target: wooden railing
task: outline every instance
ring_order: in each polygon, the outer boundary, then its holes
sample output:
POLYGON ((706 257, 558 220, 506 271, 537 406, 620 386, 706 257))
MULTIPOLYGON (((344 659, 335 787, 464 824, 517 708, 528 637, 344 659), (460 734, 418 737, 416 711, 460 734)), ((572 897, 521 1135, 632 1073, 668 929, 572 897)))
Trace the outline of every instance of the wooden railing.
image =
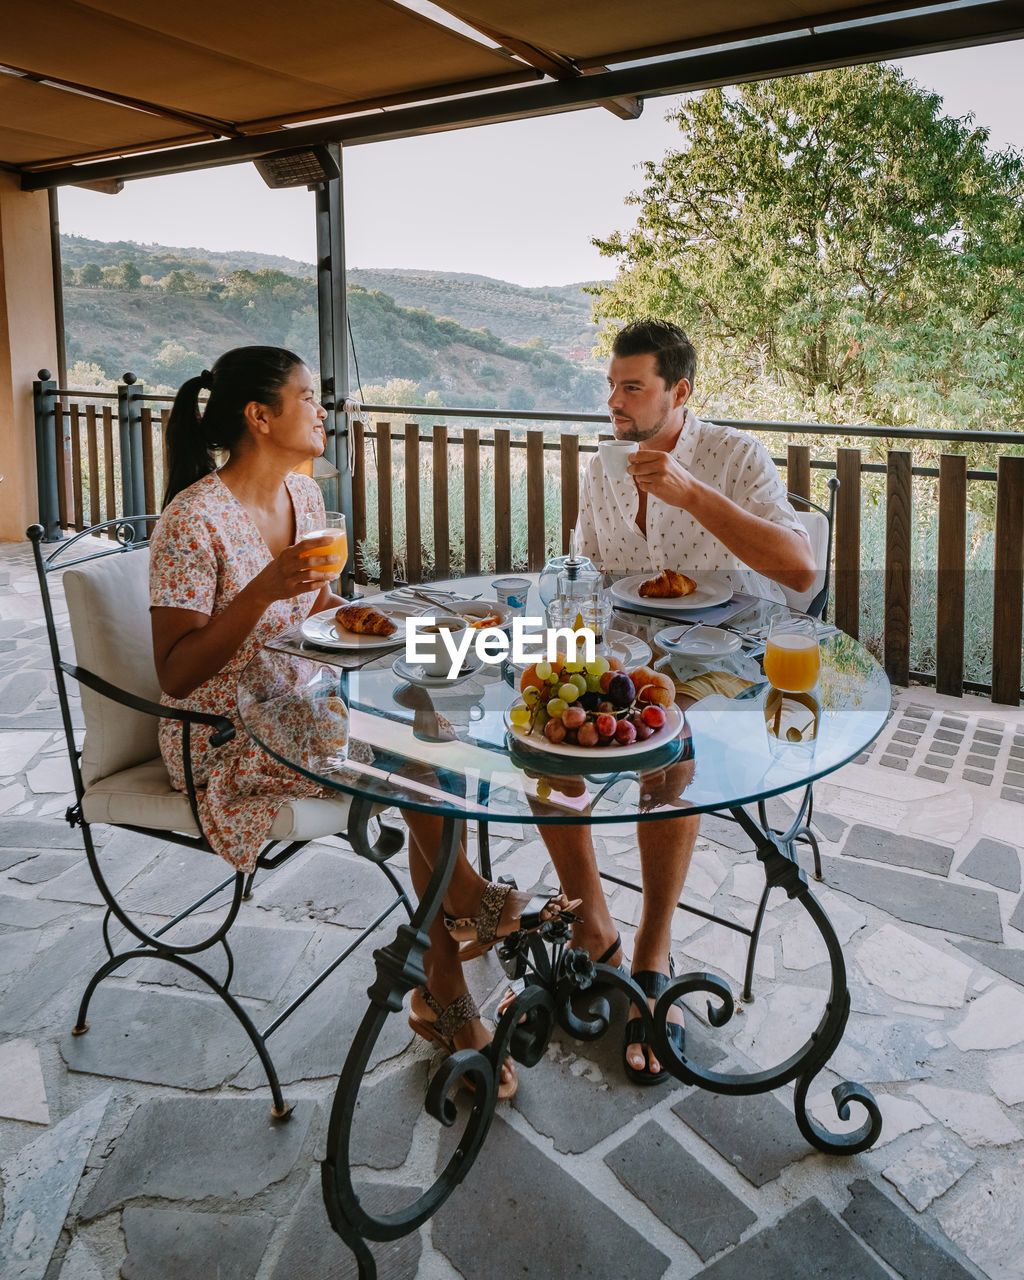
MULTIPOLYGON (((1024 611, 1024 457, 1014 455, 1024 446, 1024 437, 1002 433, 896 432, 870 427, 838 428, 819 424, 735 423, 752 434, 883 438, 887 444, 939 440, 998 444, 1014 451, 999 457, 996 471, 969 471, 963 454, 942 454, 938 467, 914 466, 911 449, 888 448, 883 462, 858 447, 837 447, 834 457, 814 456, 809 444, 789 442, 779 462, 791 492, 821 500, 813 477, 834 472, 840 482, 835 515, 832 608, 836 624, 854 637, 861 634, 866 581, 864 540, 869 494, 884 475, 884 587, 878 652, 893 683, 905 685, 913 678, 934 683, 940 692, 958 696, 965 690, 989 693, 996 703, 1021 704, 1022 615, 1024 611), (994 556, 991 573, 991 681, 965 679, 965 626, 968 621, 968 520, 970 485, 994 487, 994 556), (914 485, 923 478, 937 486, 937 569, 913 571, 914 485), (927 619, 931 669, 916 671, 911 667, 913 585, 927 579, 935 593, 935 614, 927 619)), ((517 440, 508 426, 495 426, 486 437, 476 425, 459 429, 390 419, 425 413, 416 407, 362 406, 372 421, 351 420, 353 523, 361 579, 389 590, 399 580, 413 582, 465 573, 539 570, 549 555, 566 551, 578 510, 580 472, 606 418, 596 415, 501 413, 502 418, 586 423, 595 429, 589 438, 529 429, 517 440)), ((79 529, 121 513, 155 510, 163 487, 162 428, 170 402, 127 383, 116 396, 37 386, 37 419, 56 451, 56 522, 63 529, 79 529)), ((431 415, 480 419, 500 416, 479 411, 433 410, 431 415)))

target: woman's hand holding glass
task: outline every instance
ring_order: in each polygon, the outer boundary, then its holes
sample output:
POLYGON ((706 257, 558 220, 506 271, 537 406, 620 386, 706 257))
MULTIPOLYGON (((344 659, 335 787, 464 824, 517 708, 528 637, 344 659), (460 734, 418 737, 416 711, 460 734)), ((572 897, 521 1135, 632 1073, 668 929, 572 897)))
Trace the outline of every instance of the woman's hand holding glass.
POLYGON ((305 538, 288 547, 264 568, 254 581, 267 603, 290 598, 312 591, 319 591, 340 575, 344 562, 334 549, 335 534, 328 532, 314 538, 305 538))

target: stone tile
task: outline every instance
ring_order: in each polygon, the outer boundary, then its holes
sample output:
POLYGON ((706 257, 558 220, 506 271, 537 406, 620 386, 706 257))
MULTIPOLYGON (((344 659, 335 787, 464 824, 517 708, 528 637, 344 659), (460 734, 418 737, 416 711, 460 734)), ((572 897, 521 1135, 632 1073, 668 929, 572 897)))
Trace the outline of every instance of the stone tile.
POLYGON ((351 1136, 352 1163, 378 1170, 396 1169, 405 1162, 411 1150, 415 1121, 421 1115, 431 1073, 427 1059, 421 1059, 361 1088, 356 1101, 351 1136))
POLYGON ((506 1280, 510 1274, 530 1275, 530 1280, 565 1280, 566 1274, 596 1278, 608 1275, 610 1259, 628 1260, 629 1280, 657 1280, 666 1272, 671 1260, 558 1164, 497 1116, 488 1135, 486 1151, 456 1195, 447 1200, 432 1221, 433 1246, 464 1276, 479 1280, 506 1280), (529 1169, 529 1176, 509 1182, 508 1169, 529 1169), (486 1226, 500 1222, 500 1229, 486 1226))
POLYGON ((988 1059, 988 1081, 993 1093, 1007 1106, 1015 1106, 1024 1100, 1024 1053, 1016 1053, 988 1059))
POLYGON ((0 1117, 46 1125, 51 1122, 38 1050, 34 1043, 26 1039, 14 1039, 0 1045, 0 1079, 4 1082, 0 1094, 0 1117))
POLYGON ((284 868, 276 875, 256 883, 253 901, 258 908, 278 912, 288 921, 307 923, 312 920, 329 922, 351 928, 362 928, 379 913, 385 901, 393 896, 391 888, 380 870, 370 863, 321 846, 312 849, 299 866, 284 868))
POLYGON ((851 1199, 842 1212, 843 1220, 902 1277, 925 1277, 929 1280, 974 1280, 973 1275, 930 1233, 873 1184, 863 1177, 850 1184, 851 1199))
POLYGON ((0 871, 4 871, 10 868, 26 862, 38 855, 39 850, 27 849, 13 849, 0 847, 0 871))
POLYGON ((641 1201, 705 1261, 739 1240, 744 1231, 758 1220, 753 1212, 658 1124, 648 1121, 638 1132, 605 1156, 605 1162, 629 1191, 641 1201), (686 1196, 679 1195, 680 1186, 686 1186, 686 1196))
POLYGON ((934 781, 943 782, 947 779, 947 774, 944 770, 940 770, 929 766, 921 766, 915 771, 917 776, 934 781))
POLYGON ((964 1003, 970 971, 968 966, 900 929, 886 923, 861 943, 856 954, 856 960, 868 981, 880 987, 895 999, 912 1003, 953 1008, 958 1008, 964 1003))
POLYGON ((980 729, 990 730, 1001 734, 1004 728, 1002 721, 982 718, 977 722, 980 729))
POLYGON ((975 742, 980 742, 994 745, 998 747, 1002 741, 1002 733, 998 731, 986 730, 980 727, 975 732, 973 736, 975 742))
MULTIPOLYGON (((375 975, 371 951, 393 937, 393 927, 373 935, 328 978, 274 1033, 269 1046, 279 1077, 283 1084, 300 1080, 338 1076, 345 1056, 367 1007, 366 991, 375 975)), ((413 1037, 404 1014, 397 1013, 388 1018, 371 1059, 371 1064, 395 1056, 408 1046, 413 1037)), ((266 1088, 265 1075, 257 1058, 252 1054, 234 1083, 243 1088, 266 1088)), ((298 993, 286 988, 274 1005, 263 1012, 259 1025, 270 1022, 281 1007, 298 993)), ((324 963, 343 950, 350 939, 332 934, 327 941, 331 949, 322 956, 324 963)))
POLYGON ((907 760, 901 757, 888 754, 890 755, 883 755, 879 763, 883 766, 889 768, 904 771, 907 767, 907 760))
MULTIPOLYGON (((227 937, 235 961, 230 990, 237 997, 271 1000, 279 994, 313 937, 312 931, 298 928, 276 928, 271 925, 245 925, 235 922, 227 937)), ((178 966, 151 960, 140 960, 137 965, 126 966, 124 972, 132 975, 143 985, 172 986, 186 991, 209 992, 208 984, 178 966)), ((222 982, 227 973, 227 959, 222 945, 189 958, 222 982)), ((174 931, 173 939, 183 942, 208 937, 215 921, 204 926, 198 922, 187 922, 174 931)))
POLYGON ((832 843, 838 843, 847 829, 848 824, 832 814, 825 811, 816 806, 811 826, 827 840, 832 843))
POLYGON ((932 708, 925 705, 917 704, 910 704, 901 709, 904 716, 924 721, 930 720, 933 713, 932 708))
POLYGON ((747 853, 750 848, 750 839, 737 824, 713 814, 704 814, 701 818, 701 836, 736 852, 747 853))
POLYGON ((1000 985, 982 995, 970 1005, 967 1014, 958 1026, 949 1033, 954 1044, 963 1051, 1008 1048, 1024 1041, 1024 993, 1006 985, 1000 985))
POLYGON ((920 740, 920 731, 913 733, 900 729, 892 734, 892 741, 912 746, 916 746, 920 740))
MULTIPOLYGON (((626 998, 615 992, 610 1000, 610 1030, 597 1041, 579 1042, 558 1030, 552 1038, 543 1066, 543 1087, 521 1088, 513 1104, 535 1130, 551 1139, 556 1151, 576 1154, 590 1149, 639 1113, 648 1110, 680 1086, 671 1082, 659 1088, 642 1088, 625 1081, 622 1065, 622 1034, 627 1012, 626 998)), ((721 1060, 723 1054, 694 1026, 686 1046, 701 1063, 721 1060)))
POLYGON ((974 769, 978 769, 991 772, 995 767, 995 761, 983 755, 969 753, 964 762, 965 766, 974 769))
POLYGON ((700 1280, 785 1280, 885 1280, 888 1274, 874 1259, 852 1233, 845 1229, 817 1198, 811 1197, 774 1224, 745 1241, 730 1253, 700 1272, 700 1280))
POLYGON ((955 756, 958 751, 958 744, 941 741, 933 741, 929 747, 929 752, 949 757, 955 756))
POLYGON ((34 857, 30 860, 19 865, 12 872, 10 878, 20 883, 31 884, 41 883, 52 879, 66 872, 79 862, 84 855, 80 854, 55 852, 46 852, 34 857))
POLYGON ((953 944, 959 949, 992 970, 1010 979, 1019 985, 1024 986, 1024 951, 994 944, 964 940, 953 940, 953 944))
POLYGON ((842 1078, 862 1082, 890 1082, 930 1077, 932 1073, 928 1064, 932 1055, 926 1036, 926 1028, 919 1019, 885 1017, 853 1013, 847 1025, 843 1039, 830 1060, 829 1066, 842 1078))
POLYGON ((887 745, 886 750, 888 754, 896 756, 901 756, 909 758, 914 755, 914 747, 906 745, 905 743, 894 739, 887 745))
POLYGON ((1021 1259, 1024 1255, 1024 1219, 1020 1207, 1024 1200, 1024 1173, 1019 1164, 1015 1167, 995 1168, 990 1176, 967 1189, 938 1212, 940 1224, 949 1237, 990 1280, 1019 1280, 1021 1259))
MULTIPOLYGON (((98 852, 100 868, 111 892, 116 895, 151 861, 155 842, 129 832, 131 844, 127 846, 118 838, 124 834, 119 832, 98 852)), ((83 856, 75 867, 48 883, 39 892, 39 899, 101 906, 106 903, 96 884, 87 861, 83 856)))
MULTIPOLYGON (((28 848, 33 850, 50 849, 71 849, 81 853, 83 847, 81 833, 63 821, 46 821, 22 817, 2 817, 0 821, 0 847, 28 848)), ((97 834, 102 837, 103 832, 101 828, 97 834)))
POLYGON ((1009 786, 1020 789, 1024 787, 1024 772, 1020 772, 1009 768, 1004 775, 1003 781, 1009 786))
POLYGON ((1001 888, 1015 892, 1021 889, 1021 863, 1018 849, 1010 845, 987 838, 979 840, 957 869, 960 873, 1001 888))
POLYGON ((970 747, 971 753, 977 755, 994 759, 998 755, 999 750, 997 746, 985 741, 980 741, 976 736, 970 747))
POLYGON ((1019 1127, 1006 1117, 998 1103, 985 1094, 943 1088, 929 1084, 917 1084, 909 1090, 939 1121, 954 1132, 971 1148, 982 1146, 1001 1146, 1020 1140, 1023 1135, 1019 1127))
POLYGON ((942 715, 940 722, 940 727, 961 731, 965 730, 968 722, 967 718, 959 715, 942 715))
POLYGON ((251 1055, 251 1042, 236 1019, 220 1001, 208 1000, 189 994, 165 991, 157 995, 104 982, 93 995, 88 1017, 93 1032, 76 1037, 66 1034, 60 1041, 60 1052, 70 1071, 200 1090, 216 1087, 237 1073, 251 1055))
POLYGON ((55 942, 38 955, 33 964, 11 983, 0 1004, 0 1025, 8 1031, 22 1031, 49 1023, 58 1011, 70 1012, 77 1004, 92 972, 96 969, 105 955, 98 927, 91 921, 80 921, 72 926, 55 942))
POLYGON ((984 773, 977 770, 965 767, 962 773, 962 777, 966 781, 985 786, 991 785, 993 778, 992 773, 984 773))
POLYGON ((1024 931, 1024 895, 1018 901, 1016 906, 1008 921, 1010 925, 1020 931, 1024 931))
POLYGON ((882 1130, 875 1148, 890 1143, 905 1134, 933 1123, 933 1117, 919 1104, 912 1099, 878 1091, 875 1095, 882 1117, 882 1130))
POLYGON ((0 978, 5 978, 24 969, 34 959, 41 936, 35 931, 21 929, 7 934, 0 934, 0 978))
POLYGON ((74 909, 72 904, 43 902, 34 898, 0 895, 0 925, 10 925, 25 929, 37 929, 69 914, 74 909))
POLYGON ((1000 794, 1001 799, 1020 804, 1024 804, 1024 790, 1011 787, 1001 787, 1000 794))
POLYGON ((264 1213, 236 1214, 201 1213, 184 1209, 166 1209, 132 1206, 125 1210, 122 1220, 127 1256, 119 1272, 123 1280, 166 1280, 170 1277, 215 1277, 219 1280, 252 1280, 264 1255, 273 1227, 273 1219, 264 1213))
POLYGON ((46 1271, 111 1093, 106 1090, 37 1138, 21 1148, 0 1167, 0 1180, 5 1189, 4 1217, 0 1227, 0 1259, 4 1260, 3 1280, 41 1280, 46 1271))
MULTIPOLYGON (((827 949, 819 931, 806 912, 801 911, 785 922, 781 930, 784 966, 789 969, 805 970, 827 959, 827 949)), ((837 895, 816 886, 814 895, 826 912, 838 939, 843 947, 866 924, 866 917, 837 895)))
POLYGON ((100 1173, 80 1211, 85 1221, 136 1198, 155 1197, 171 1200, 198 1200, 208 1197, 252 1198, 287 1176, 295 1165, 317 1107, 312 1101, 298 1100, 287 1123, 274 1122, 264 1098, 153 1098, 139 1105, 103 1163, 100 1173))
POLYGON ((843 849, 843 856, 870 860, 929 872, 946 877, 952 864, 953 850, 947 846, 925 840, 891 832, 862 823, 852 826, 843 849))
POLYGON ((884 1176, 918 1212, 922 1212, 937 1198, 942 1195, 976 1164, 976 1159, 955 1135, 937 1128, 882 1171, 884 1176))
MULTIPOLYGON (((278 1233, 282 1238, 276 1262, 264 1280, 356 1280, 358 1270, 354 1256, 331 1227, 324 1205, 319 1169, 313 1171, 287 1224, 278 1233)), ((381 1280, 418 1280, 423 1243, 419 1232, 414 1233, 384 1244, 372 1242, 370 1246, 381 1280)), ((372 1212, 383 1213, 411 1202, 423 1190, 418 1187, 395 1187, 390 1184, 377 1184, 372 1187, 357 1185, 356 1189, 372 1212)))
POLYGON ((935 731, 935 742, 943 741, 958 744, 963 741, 963 732, 954 730, 940 728, 935 731))
POLYGON ((26 782, 33 793, 38 794, 56 793, 67 794, 73 790, 74 784, 69 762, 66 757, 61 759, 57 758, 45 759, 34 768, 25 773, 26 782))
POLYGON ((831 887, 878 906, 889 914, 907 922, 945 930, 997 943, 1002 940, 1002 928, 997 895, 992 891, 951 884, 922 875, 862 864, 841 858, 824 855, 822 861, 824 878, 831 887))
MULTIPOLYGON (((148 866, 123 886, 118 894, 119 900, 129 912, 162 916, 174 916, 194 901, 225 881, 229 881, 229 887, 196 914, 223 912, 234 881, 233 868, 222 859, 211 854, 170 843, 150 846, 154 855, 148 866)), ((241 917, 252 914, 251 902, 242 906, 241 917)))
POLYGON ((675 1113, 737 1169, 752 1185, 759 1187, 779 1176, 783 1169, 810 1154, 811 1150, 799 1132, 792 1111, 770 1093, 730 1097, 693 1088, 671 1108, 675 1113))
POLYGON ((59 1280, 106 1280, 93 1253, 80 1237, 76 1237, 71 1243, 62 1261, 59 1280))

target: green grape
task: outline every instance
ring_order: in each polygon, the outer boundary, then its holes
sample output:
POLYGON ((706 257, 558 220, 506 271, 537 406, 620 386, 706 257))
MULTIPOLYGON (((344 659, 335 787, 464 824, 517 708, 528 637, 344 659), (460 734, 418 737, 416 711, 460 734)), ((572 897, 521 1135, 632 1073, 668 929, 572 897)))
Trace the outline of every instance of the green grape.
POLYGON ((528 686, 522 693, 523 700, 527 707, 531 708, 537 705, 540 697, 540 690, 534 686, 528 686))
POLYGON ((574 685, 580 694, 587 692, 588 685, 587 678, 583 673, 575 673, 569 677, 568 683, 574 685))
POLYGON ((577 662, 566 662, 563 667, 563 672, 567 674, 572 674, 584 671, 584 664, 577 662))
POLYGON ((592 675, 588 674, 586 678, 586 692, 597 693, 595 692, 600 692, 600 677, 596 675, 592 675))
POLYGON ((509 713, 509 718, 512 724, 519 727, 524 727, 529 724, 531 717, 531 713, 530 708, 524 705, 517 705, 512 707, 509 713))
POLYGON ((577 700, 580 695, 580 691, 574 683, 567 682, 559 686, 558 693, 558 698, 567 704, 571 703, 577 700))
POLYGON ((610 665, 607 659, 603 657, 597 656, 593 662, 587 664, 585 669, 588 675, 598 677, 608 670, 610 665))
POLYGON ((552 673, 552 669, 549 663, 546 662, 536 663, 535 672, 538 678, 544 681, 548 680, 552 673))
POLYGON ((546 711, 550 717, 560 717, 566 709, 567 705, 566 701, 559 697, 554 697, 547 702, 546 707, 546 711))
POLYGON ((537 730, 542 730, 550 717, 544 706, 539 706, 534 714, 534 728, 537 730))

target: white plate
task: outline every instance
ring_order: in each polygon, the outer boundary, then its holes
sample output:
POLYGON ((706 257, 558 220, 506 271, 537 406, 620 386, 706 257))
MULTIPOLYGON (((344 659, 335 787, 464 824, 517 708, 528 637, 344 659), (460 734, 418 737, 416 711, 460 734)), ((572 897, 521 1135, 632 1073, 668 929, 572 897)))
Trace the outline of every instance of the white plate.
POLYGON ((308 617, 300 626, 300 631, 304 639, 323 648, 335 650, 383 649, 396 647, 405 643, 405 614, 388 615, 397 626, 397 630, 389 637, 359 634, 337 626, 335 619, 337 607, 308 617))
POLYGON ((742 641, 738 634, 716 627, 699 624, 695 626, 683 626, 665 629, 657 634, 655 641, 669 651, 693 659, 713 659, 723 657, 740 649, 742 641))
POLYGON ((606 638, 606 643, 612 654, 619 659, 627 670, 634 670, 649 663, 653 655, 650 646, 642 639, 629 633, 610 629, 606 638))
POLYGON ((458 674, 454 677, 431 675, 425 674, 423 664, 409 664, 402 658, 397 658, 392 665, 393 672, 402 679, 410 683, 426 688, 446 688, 476 672, 483 663, 474 655, 468 657, 458 674))
POLYGON ((616 581, 610 588, 611 594, 624 603, 654 612, 667 611, 673 612, 698 610, 722 604, 731 599, 733 592, 731 584, 723 579, 709 576, 702 579, 692 593, 686 596, 669 598, 640 596, 638 589, 642 583, 657 575, 650 574, 638 574, 616 581))
MULTIPOLYGON (((510 610, 495 599, 473 600, 455 601, 449 611, 452 615, 464 617, 472 626, 474 620, 478 620, 497 615, 500 619, 494 625, 500 628, 506 626, 511 617, 510 610)), ((422 611, 426 614, 430 612, 429 606, 422 611)))
POLYGON ((529 734, 524 729, 512 724, 509 718, 511 707, 518 704, 518 700, 505 710, 504 721, 514 745, 530 750, 561 757, 586 761, 592 766, 589 772, 601 771, 604 765, 614 762, 618 763, 662 747, 674 740, 679 734, 685 722, 682 713, 675 703, 662 708, 666 716, 666 724, 642 742, 635 742, 626 746, 617 744, 590 748, 573 745, 551 743, 542 732, 529 734))

